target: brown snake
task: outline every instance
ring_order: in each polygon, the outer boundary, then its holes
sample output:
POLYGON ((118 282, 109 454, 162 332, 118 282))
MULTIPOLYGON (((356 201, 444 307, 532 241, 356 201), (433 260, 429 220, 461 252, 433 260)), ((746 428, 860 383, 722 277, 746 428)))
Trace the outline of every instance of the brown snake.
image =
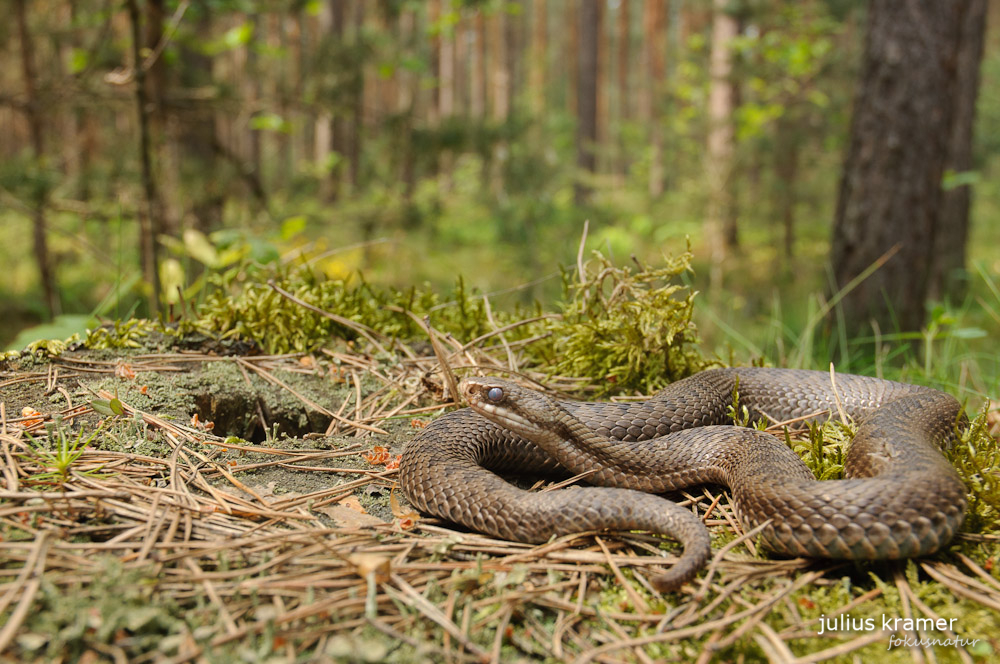
POLYGON ((470 378, 462 382, 462 392, 472 407, 441 416, 406 445, 400 467, 400 483, 409 501, 420 510, 485 533, 514 541, 541 543, 557 536, 592 530, 642 530, 667 534, 682 542, 685 551, 670 570, 654 580, 661 590, 675 589, 695 575, 711 554, 709 535, 695 514, 655 494, 707 483, 729 486, 738 515, 748 529, 769 521, 760 534, 766 548, 785 555, 851 559, 894 559, 932 554, 948 543, 964 521, 967 490, 939 448, 951 442, 961 409, 954 397, 930 388, 847 374, 832 376, 823 372, 758 368, 708 370, 672 384, 647 401, 624 404, 558 401, 499 378, 470 378), (752 429, 732 426, 728 412, 738 380, 739 404, 748 408, 753 419, 768 417, 779 421, 838 412, 838 405, 859 424, 845 462, 845 480, 818 481, 794 452, 775 436, 752 429), (510 473, 594 472, 584 481, 600 486, 533 493, 515 487, 491 471, 510 473))

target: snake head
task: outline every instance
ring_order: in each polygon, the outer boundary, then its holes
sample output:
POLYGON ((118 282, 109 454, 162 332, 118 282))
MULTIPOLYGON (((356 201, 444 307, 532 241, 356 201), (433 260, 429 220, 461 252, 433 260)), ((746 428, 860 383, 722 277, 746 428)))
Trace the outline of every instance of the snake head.
POLYGON ((539 434, 544 435, 560 429, 561 422, 559 416, 566 414, 554 401, 545 395, 507 380, 491 377, 472 377, 462 381, 459 388, 471 408, 493 422, 531 440, 535 440, 539 434))

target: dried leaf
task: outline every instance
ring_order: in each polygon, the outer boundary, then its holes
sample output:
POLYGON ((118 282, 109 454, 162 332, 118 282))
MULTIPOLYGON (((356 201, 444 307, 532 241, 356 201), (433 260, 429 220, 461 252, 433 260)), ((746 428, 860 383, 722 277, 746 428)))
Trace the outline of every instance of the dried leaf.
POLYGON ((330 518, 336 523, 338 527, 351 529, 384 524, 385 522, 361 509, 355 509, 351 507, 342 505, 327 505, 325 506, 313 508, 312 511, 326 516, 330 518))

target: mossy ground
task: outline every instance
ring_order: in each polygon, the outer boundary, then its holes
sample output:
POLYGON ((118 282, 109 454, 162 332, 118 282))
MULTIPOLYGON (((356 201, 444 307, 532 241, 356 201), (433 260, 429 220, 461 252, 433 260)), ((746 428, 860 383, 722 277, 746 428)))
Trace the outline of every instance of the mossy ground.
MULTIPOLYGON (((677 311, 684 335, 662 333, 687 345, 683 356, 650 352, 622 359, 601 332, 631 323, 654 335, 656 319, 632 316, 611 297, 616 288, 586 279, 576 306, 544 325, 577 325, 577 337, 562 327, 564 359, 593 346, 592 376, 565 378, 544 364, 556 329, 515 326, 469 304, 464 313, 483 318, 464 333, 487 337, 474 344, 446 316, 416 328, 423 340, 392 337, 374 321, 369 329, 383 348, 377 350, 352 333, 322 351, 310 344, 292 355, 260 356, 258 341, 217 329, 218 339, 163 332, 161 326, 121 325, 89 349, 53 344, 49 353, 24 353, 0 366, 7 429, 0 435, 6 466, 0 514, 0 625, 0 657, 10 661, 355 661, 359 662, 486 661, 912 661, 918 651, 939 661, 989 661, 1000 649, 1000 544, 996 474, 997 442, 978 418, 952 456, 974 493, 966 530, 947 551, 922 561, 859 563, 774 559, 757 550, 753 538, 741 538, 729 501, 718 487, 697 488, 673 497, 696 505, 710 526, 719 559, 680 593, 661 595, 648 582, 676 550, 676 544, 643 534, 583 535, 535 546, 501 542, 417 516, 394 487, 393 458, 418 428, 447 407, 445 371, 519 372, 559 390, 644 392, 666 357, 688 358, 673 364, 689 372, 704 366, 685 310, 677 311), (64 418, 55 427, 99 433, 58 483, 46 475, 55 456, 42 424, 34 425, 31 442, 18 421, 23 406, 64 418), (882 617, 955 619, 955 637, 977 641, 968 647, 891 648, 882 617), (878 629, 820 635, 820 618, 872 619, 878 629), (607 363, 634 361, 633 369, 608 382, 607 363), (115 417, 87 409, 101 389, 115 417), (548 346, 536 354, 522 352, 534 336, 548 346)), ((834 476, 850 432, 831 422, 790 441, 821 476, 834 476)), ((641 280, 627 302, 662 307, 668 292, 641 280)), ((946 639, 950 635, 928 632, 919 637, 946 639)), ((619 270, 611 279, 633 278, 619 270)))

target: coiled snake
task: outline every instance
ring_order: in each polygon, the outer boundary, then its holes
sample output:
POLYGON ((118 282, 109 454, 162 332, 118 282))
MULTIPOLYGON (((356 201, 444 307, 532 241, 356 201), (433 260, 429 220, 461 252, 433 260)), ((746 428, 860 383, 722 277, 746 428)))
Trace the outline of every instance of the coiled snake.
POLYGON ((462 390, 471 407, 441 416, 406 445, 400 465, 400 485, 411 503, 421 510, 481 532, 514 541, 541 543, 555 536, 591 530, 642 530, 672 535, 685 549, 676 564, 654 581, 661 590, 675 589, 696 574, 711 554, 709 535, 698 516, 655 494, 706 482, 728 486, 740 519, 748 529, 770 521, 761 532, 761 543, 776 553, 799 556, 858 559, 892 559, 927 555, 946 545, 962 524, 966 506, 965 485, 939 449, 953 439, 960 406, 952 396, 924 387, 854 375, 764 368, 711 369, 671 384, 648 401, 623 404, 558 401, 498 378, 470 378, 462 382, 462 390), (837 411, 839 406, 859 424, 845 462, 845 480, 818 481, 794 452, 775 436, 749 428, 733 427, 728 412, 737 385, 740 405, 748 408, 752 418, 769 417, 781 421, 837 411), (560 471, 574 473, 594 472, 585 481, 596 486, 535 493, 514 487, 492 471, 540 474, 560 471))

